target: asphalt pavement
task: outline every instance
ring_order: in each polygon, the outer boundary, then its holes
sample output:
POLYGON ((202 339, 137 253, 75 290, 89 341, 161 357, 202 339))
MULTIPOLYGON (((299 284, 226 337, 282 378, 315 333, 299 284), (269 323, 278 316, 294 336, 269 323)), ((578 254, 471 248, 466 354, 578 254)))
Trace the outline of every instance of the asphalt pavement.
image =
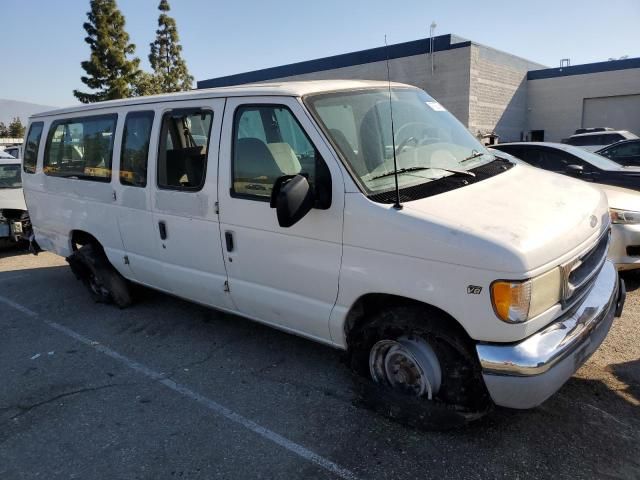
POLYGON ((599 350, 556 395, 536 409, 521 412, 495 408, 487 417, 464 428, 445 432, 423 432, 399 425, 357 405, 352 380, 339 351, 252 322, 146 289, 140 289, 136 303, 128 309, 94 303, 62 258, 44 252, 37 257, 11 249, 0 253, 0 479, 163 479, 344 478, 349 479, 478 478, 640 478, 640 275, 627 274, 628 295, 626 309, 599 350))

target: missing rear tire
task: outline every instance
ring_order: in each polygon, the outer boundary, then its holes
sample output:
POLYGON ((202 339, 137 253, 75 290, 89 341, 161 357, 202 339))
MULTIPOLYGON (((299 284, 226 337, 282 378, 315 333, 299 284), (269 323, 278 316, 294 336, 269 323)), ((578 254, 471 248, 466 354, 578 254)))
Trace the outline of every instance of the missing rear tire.
POLYGON ((66 259, 77 278, 85 284, 94 300, 99 303, 114 303, 120 308, 124 308, 132 304, 132 300, 127 281, 110 263, 101 247, 93 244, 85 244, 66 259))

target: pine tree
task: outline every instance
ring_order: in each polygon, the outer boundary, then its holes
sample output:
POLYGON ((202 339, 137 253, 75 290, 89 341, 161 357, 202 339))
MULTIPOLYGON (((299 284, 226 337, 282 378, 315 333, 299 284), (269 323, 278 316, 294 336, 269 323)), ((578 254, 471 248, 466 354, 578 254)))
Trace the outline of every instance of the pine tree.
POLYGON ((125 19, 118 8, 115 0, 90 0, 90 10, 87 15, 89 21, 83 25, 88 35, 84 40, 89 44, 91 53, 89 61, 84 61, 80 64, 88 76, 81 76, 81 81, 96 92, 88 93, 74 90, 74 96, 84 103, 89 103, 112 99, 123 98, 130 96, 132 87, 135 83, 138 72, 139 58, 126 58, 135 52, 135 45, 129 42, 129 36, 125 30, 125 19))
POLYGON ((8 136, 11 138, 22 138, 25 132, 25 128, 22 123, 19 117, 14 117, 12 121, 8 127, 8 136))
POLYGON ((5 122, 0 122, 0 138, 4 138, 9 136, 8 128, 7 127, 4 123, 5 122))
POLYGON ((144 96, 158 94, 162 93, 158 80, 156 76, 152 74, 147 72, 141 71, 137 77, 135 83, 132 87, 132 95, 137 97, 138 96, 144 96))
POLYGON ((149 56, 149 60, 159 87, 161 92, 172 92, 192 89, 193 78, 189 73, 185 62, 181 55, 182 47, 179 42, 179 38, 175 20, 166 13, 171 9, 167 0, 161 0, 158 8, 161 13, 158 19, 158 28, 156 31, 156 38, 154 42, 150 44, 151 51, 149 56))

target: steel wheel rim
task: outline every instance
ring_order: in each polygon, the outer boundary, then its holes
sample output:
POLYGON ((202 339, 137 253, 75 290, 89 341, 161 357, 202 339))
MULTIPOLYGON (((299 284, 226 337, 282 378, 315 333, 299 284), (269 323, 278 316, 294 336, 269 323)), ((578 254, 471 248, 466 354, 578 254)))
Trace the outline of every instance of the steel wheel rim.
POLYGON ((384 385, 396 390, 432 400, 439 390, 442 376, 440 365, 437 356, 427 341, 420 337, 408 337, 404 336, 394 340, 381 340, 374 344, 370 351, 369 360, 370 373, 374 382, 384 385))

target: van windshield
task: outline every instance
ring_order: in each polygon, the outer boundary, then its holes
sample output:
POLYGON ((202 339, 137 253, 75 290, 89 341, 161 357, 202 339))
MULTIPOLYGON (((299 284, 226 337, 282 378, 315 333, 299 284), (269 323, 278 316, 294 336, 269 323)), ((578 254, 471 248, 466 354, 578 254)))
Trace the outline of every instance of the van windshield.
POLYGON ((468 170, 496 159, 468 131, 463 125, 436 101, 422 90, 410 88, 392 88, 391 93, 391 109, 388 89, 372 89, 353 91, 343 91, 309 96, 304 100, 322 125, 327 135, 367 194, 372 194, 392 189, 395 185, 393 151, 395 145, 399 185, 401 189, 455 174, 449 170, 468 170), (394 135, 392 139, 391 112, 393 113, 394 135))
POLYGON ((21 175, 21 170, 19 162, 14 164, 0 164, 0 189, 17 188, 22 188, 21 175))

